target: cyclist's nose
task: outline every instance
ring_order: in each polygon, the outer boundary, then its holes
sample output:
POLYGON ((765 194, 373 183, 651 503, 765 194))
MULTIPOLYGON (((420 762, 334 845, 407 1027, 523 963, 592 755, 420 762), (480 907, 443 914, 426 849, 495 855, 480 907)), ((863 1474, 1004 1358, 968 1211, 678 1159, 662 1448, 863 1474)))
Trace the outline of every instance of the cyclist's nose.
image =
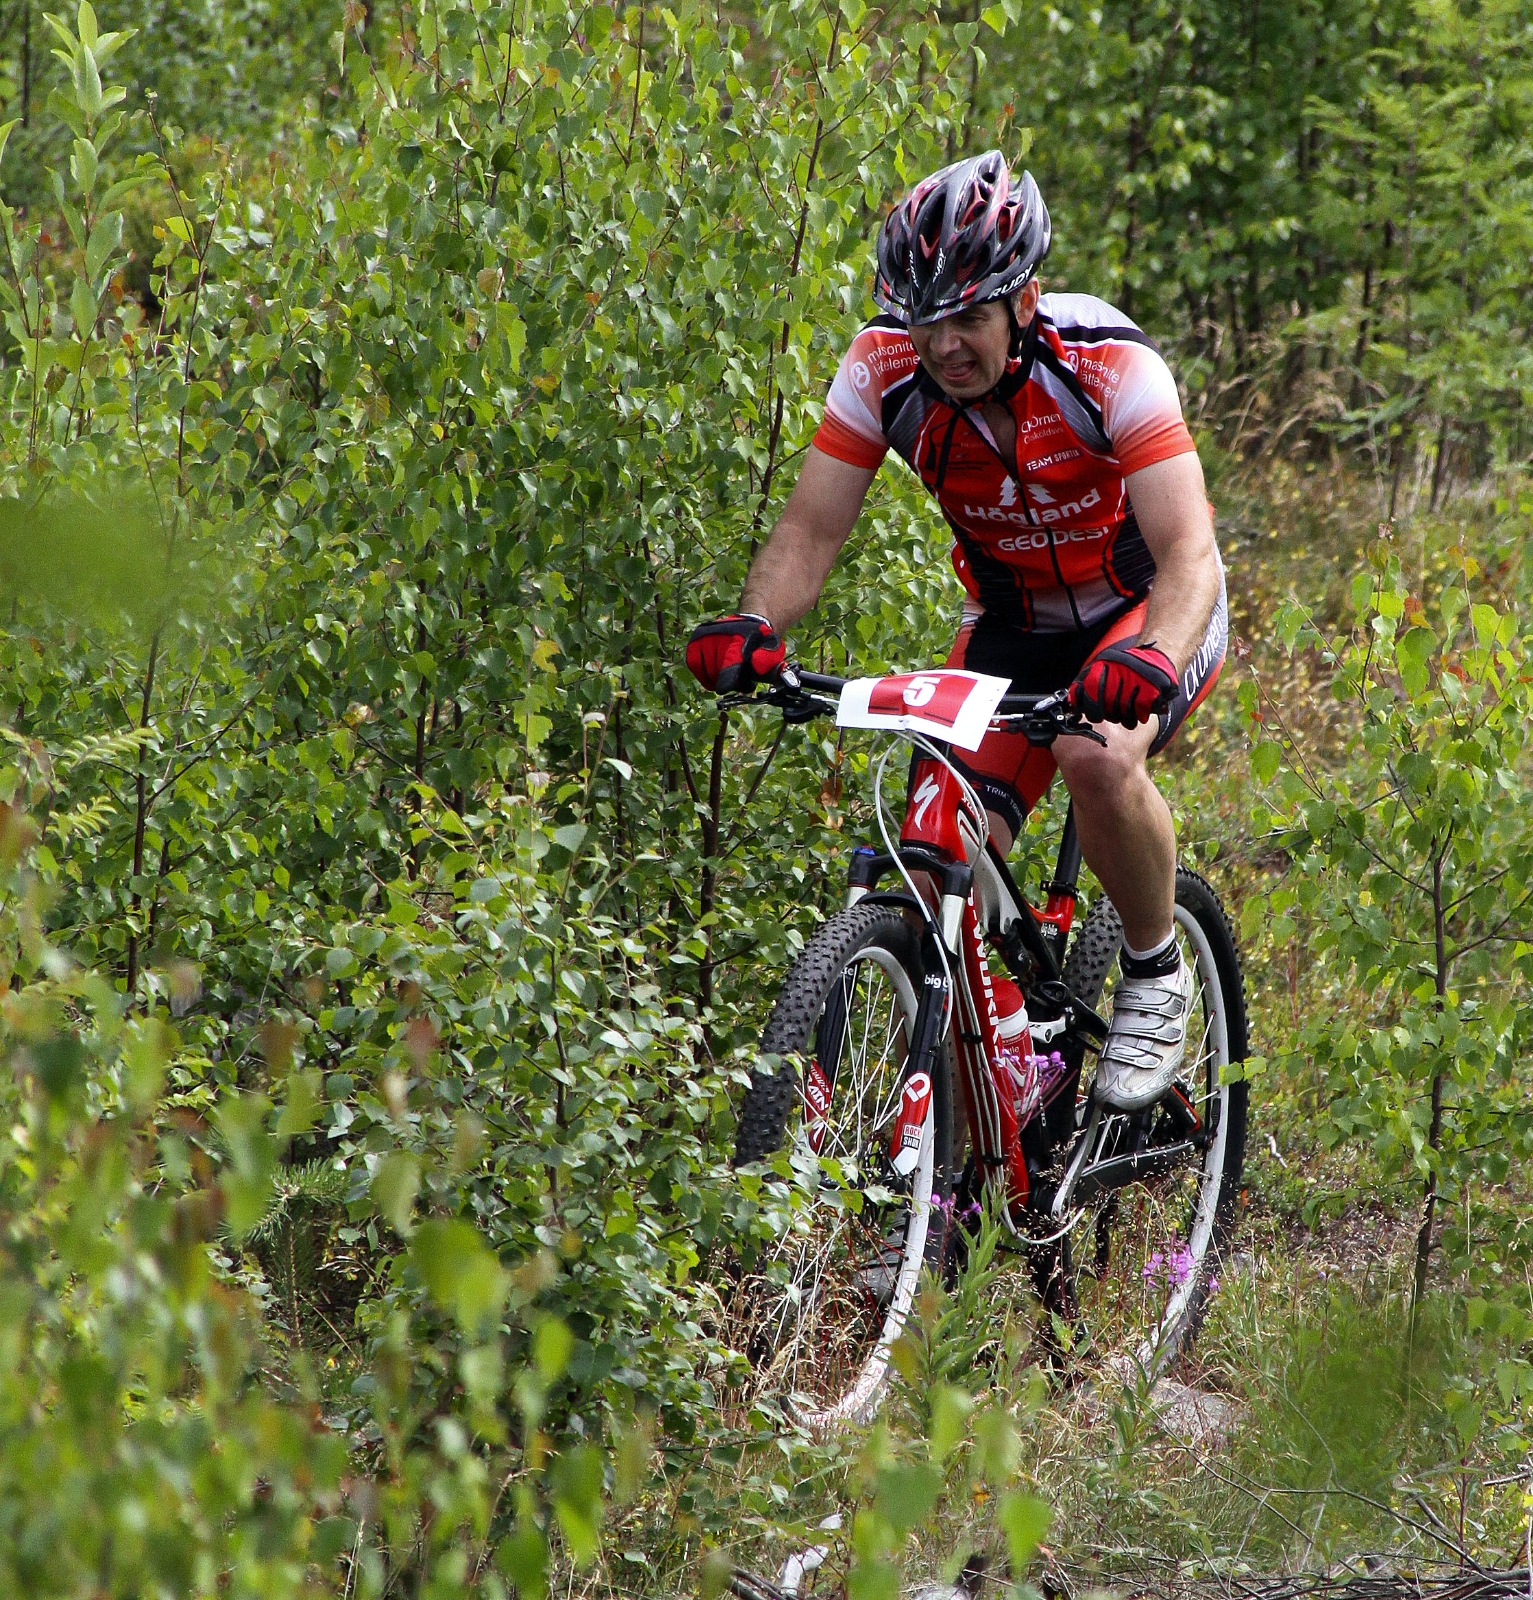
POLYGON ((930 332, 930 349, 934 358, 941 360, 957 353, 961 342, 958 332, 945 319, 932 325, 930 332))

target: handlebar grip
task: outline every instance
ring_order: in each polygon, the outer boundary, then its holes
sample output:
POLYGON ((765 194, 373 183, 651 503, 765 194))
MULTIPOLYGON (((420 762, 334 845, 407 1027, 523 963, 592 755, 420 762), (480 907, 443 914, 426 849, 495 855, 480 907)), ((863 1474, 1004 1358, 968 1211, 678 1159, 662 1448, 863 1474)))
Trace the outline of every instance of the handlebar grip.
POLYGON ((782 682, 781 672, 790 670, 801 686, 807 689, 823 692, 839 694, 850 680, 832 675, 813 672, 786 663, 775 681, 782 682))

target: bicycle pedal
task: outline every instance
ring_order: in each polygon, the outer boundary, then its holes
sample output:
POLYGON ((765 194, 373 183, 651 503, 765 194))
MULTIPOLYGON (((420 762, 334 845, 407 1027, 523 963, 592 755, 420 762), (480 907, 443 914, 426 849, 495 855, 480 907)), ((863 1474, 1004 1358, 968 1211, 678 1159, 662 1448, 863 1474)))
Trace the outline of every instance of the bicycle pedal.
POLYGON ((1201 1130, 1203 1122, 1185 1089, 1179 1082, 1174 1082, 1159 1103, 1159 1108, 1165 1111, 1176 1137, 1185 1138, 1201 1130))

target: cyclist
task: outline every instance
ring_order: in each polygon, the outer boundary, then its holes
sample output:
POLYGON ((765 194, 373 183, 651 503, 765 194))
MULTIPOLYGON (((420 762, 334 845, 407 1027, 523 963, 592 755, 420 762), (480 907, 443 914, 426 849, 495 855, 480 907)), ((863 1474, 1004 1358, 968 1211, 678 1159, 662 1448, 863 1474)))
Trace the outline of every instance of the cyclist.
POLYGON ((1089 294, 1041 294, 1037 273, 1052 240, 1048 211, 1030 173, 1013 180, 1003 155, 995 150, 945 168, 917 185, 886 218, 878 240, 874 298, 884 312, 857 334, 835 374, 821 423, 784 511, 751 568, 737 612, 698 626, 687 647, 689 669, 710 690, 748 689, 786 659, 781 636, 814 605, 887 451, 892 448, 931 490, 955 535, 952 560, 966 594, 949 665, 1009 678, 1016 693, 1068 691, 1071 704, 1102 729, 1108 743, 1061 739, 1052 750, 1030 747, 1022 736, 993 733, 961 765, 986 802, 997 847, 1004 853, 1058 767, 1073 798, 1082 852, 1119 913, 1125 935, 1110 1034, 1098 1063, 1097 1094, 1108 1107, 1132 1112, 1154 1103, 1168 1089, 1182 1062, 1194 981, 1173 934, 1176 839, 1172 815, 1145 768, 1214 685, 1228 640, 1224 587, 1202 472, 1170 371, 1149 338, 1120 311, 1089 294))

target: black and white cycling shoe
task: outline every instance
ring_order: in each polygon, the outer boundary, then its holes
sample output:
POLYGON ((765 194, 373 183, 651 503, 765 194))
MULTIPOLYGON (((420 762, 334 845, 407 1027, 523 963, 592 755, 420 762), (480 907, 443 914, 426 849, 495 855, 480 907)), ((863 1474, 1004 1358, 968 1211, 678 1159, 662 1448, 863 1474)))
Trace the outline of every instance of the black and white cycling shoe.
POLYGON ((1109 1035, 1100 1055, 1093 1096, 1107 1109, 1132 1113, 1153 1105, 1166 1093, 1181 1068, 1185 1053, 1187 1028, 1196 980, 1184 957, 1173 974, 1145 977, 1123 976, 1114 991, 1109 1035))

